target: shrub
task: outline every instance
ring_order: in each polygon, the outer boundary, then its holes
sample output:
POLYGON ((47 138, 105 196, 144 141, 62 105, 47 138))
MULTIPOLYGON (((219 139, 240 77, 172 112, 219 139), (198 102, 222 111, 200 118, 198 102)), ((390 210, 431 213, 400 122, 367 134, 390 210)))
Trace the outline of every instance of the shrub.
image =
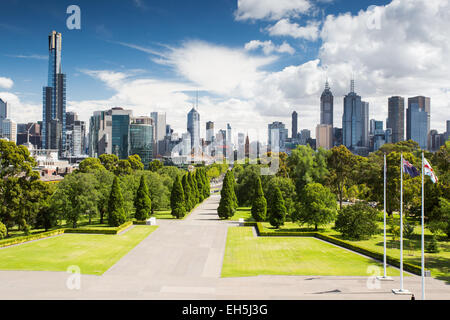
POLYGON ((260 222, 265 221, 266 217, 267 209, 267 202, 264 196, 261 183, 261 179, 257 176, 256 185, 256 190, 251 210, 252 217, 253 217, 255 221, 260 222))
POLYGON ((284 223, 286 215, 286 209, 282 195, 280 189, 277 187, 275 187, 274 194, 274 196, 271 203, 270 204, 270 209, 269 220, 271 225, 277 228, 279 228, 280 225, 284 225, 284 223))
POLYGON ((428 253, 438 253, 440 251, 439 248, 438 243, 435 236, 433 235, 430 241, 426 243, 425 250, 428 253))
POLYGON ((149 192, 146 184, 144 175, 142 175, 141 178, 139 187, 137 191, 134 204, 135 208, 135 218, 140 221, 148 219, 149 215, 151 211, 151 201, 149 196, 149 192))
POLYGON ((221 197, 219 205, 217 210, 218 216, 222 219, 229 219, 234 215, 236 202, 235 204, 233 196, 234 192, 234 187, 231 180, 230 175, 232 175, 231 171, 228 171, 225 176, 223 182, 223 186, 221 192, 221 197))
POLYGON ((353 205, 345 206, 339 213, 335 224, 336 230, 340 231, 345 238, 355 240, 366 239, 377 233, 377 210, 364 203, 360 202, 353 205))
MULTIPOLYGON (((185 201, 183 187, 181 183, 181 179, 180 176, 177 176, 173 184, 172 189, 170 203, 171 201, 171 214, 177 218, 178 219, 179 219, 185 216, 186 212, 185 201)), ((185 179, 186 175, 182 178, 185 179)))
POLYGON ((5 238, 7 234, 7 230, 5 225, 1 222, 0 223, 0 240, 5 238))
POLYGON ((127 218, 124 208, 124 200, 120 189, 119 180, 117 177, 115 177, 113 183, 108 204, 109 217, 108 218, 109 225, 115 227, 119 226, 125 222, 127 218))

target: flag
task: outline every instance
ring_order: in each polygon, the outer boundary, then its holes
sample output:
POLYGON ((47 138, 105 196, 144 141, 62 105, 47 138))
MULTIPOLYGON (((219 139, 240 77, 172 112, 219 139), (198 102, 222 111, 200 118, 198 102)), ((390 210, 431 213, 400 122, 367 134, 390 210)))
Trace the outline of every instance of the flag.
POLYGON ((439 180, 438 179, 434 173, 434 172, 431 166, 425 158, 424 159, 424 174, 430 176, 431 179, 433 183, 435 183, 439 180))
POLYGON ((404 172, 408 173, 412 178, 413 178, 420 175, 418 170, 412 164, 405 160, 403 160, 403 168, 404 172))

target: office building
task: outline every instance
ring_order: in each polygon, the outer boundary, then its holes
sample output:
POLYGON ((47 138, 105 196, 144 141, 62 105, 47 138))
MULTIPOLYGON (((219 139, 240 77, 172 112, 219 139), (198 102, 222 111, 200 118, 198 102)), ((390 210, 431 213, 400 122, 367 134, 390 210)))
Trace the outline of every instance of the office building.
POLYGON ((421 149, 428 149, 428 137, 430 130, 430 98, 421 96, 416 96, 418 97, 408 98, 408 102, 406 128, 407 140, 412 140, 418 143, 421 149))
POLYGON ((209 120, 206 124, 206 141, 207 143, 211 143, 214 139, 214 122, 210 121, 209 120))
POLYGON ((285 143, 288 136, 288 131, 285 127, 285 125, 281 122, 276 121, 268 125, 268 147, 269 151, 274 151, 278 148, 279 152, 285 152, 285 143))
POLYGON ((343 144, 343 132, 342 128, 339 128, 333 127, 333 146, 339 146, 343 144))
POLYGON ((292 136, 291 136, 293 140, 298 138, 298 115, 296 111, 295 110, 292 114, 292 136))
POLYGON ((317 148, 321 147, 327 150, 331 149, 333 146, 333 128, 331 125, 327 124, 318 124, 316 128, 316 144, 317 148))
POLYGON ((163 141, 166 134, 166 113, 153 112, 151 113, 151 117, 153 120, 153 128, 154 132, 153 135, 154 142, 153 151, 155 157, 160 154, 160 150, 158 148, 160 140, 161 141, 163 141))
POLYGON ((365 155, 368 153, 369 139, 369 123, 368 119, 369 111, 369 104, 361 100, 361 97, 354 92, 354 80, 352 80, 350 93, 347 94, 344 98, 344 111, 342 120, 343 132, 343 143, 348 149, 357 154, 361 155, 365 155))
POLYGON ((17 128, 17 124, 13 121, 10 119, 1 119, 0 122, 0 133, 1 133, 0 137, 2 137, 6 139, 15 143, 16 143, 17 128))
POLYGON ((126 159, 129 154, 129 130, 132 111, 121 108, 113 108, 106 111, 96 111, 90 119, 89 140, 89 156, 94 157, 98 157, 102 154, 115 154, 121 159, 126 159))
POLYGON ((192 108, 189 112, 187 116, 187 130, 191 137, 191 153, 196 154, 198 154, 199 150, 200 146, 201 148, 200 141, 200 115, 196 109, 192 108))
POLYGON ((6 119, 10 117, 9 112, 9 108, 8 103, 0 98, 0 122, 2 119, 6 119))
POLYGON ((43 88, 43 110, 42 133, 42 143, 43 149, 48 149, 59 150, 60 155, 64 151, 65 147, 66 133, 66 75, 62 73, 61 55, 62 47, 62 35, 53 30, 48 38, 49 42, 48 82, 47 86, 43 88))
POLYGON ((405 113, 404 98, 399 96, 393 96, 388 99, 388 117, 387 119, 386 128, 392 128, 392 143, 396 143, 404 140, 404 129, 405 113))
POLYGON ((139 117, 137 118, 133 118, 130 127, 130 155, 136 154, 140 156, 142 162, 146 168, 147 168, 153 157, 153 130, 152 119, 148 117, 139 117))
POLYGON ((307 145, 307 140, 311 138, 311 131, 307 129, 302 129, 300 133, 300 137, 299 141, 301 145, 307 145))
POLYGON ((333 95, 330 89, 328 81, 326 81, 325 88, 323 92, 322 93, 320 101, 320 124, 323 125, 331 125, 333 128, 333 106, 334 100, 333 95))

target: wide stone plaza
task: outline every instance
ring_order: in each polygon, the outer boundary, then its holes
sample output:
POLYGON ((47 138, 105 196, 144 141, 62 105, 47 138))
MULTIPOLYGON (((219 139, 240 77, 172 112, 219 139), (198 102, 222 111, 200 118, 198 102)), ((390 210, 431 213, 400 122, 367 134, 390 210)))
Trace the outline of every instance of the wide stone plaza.
MULTIPOLYGON (((219 201, 219 195, 213 195, 199 206, 185 220, 157 220, 159 227, 102 275, 81 275, 78 283, 73 275, 66 272, 28 271, 0 271, 0 299, 195 299, 358 299, 375 299, 392 300, 411 299, 411 295, 394 295, 391 290, 399 287, 399 277, 393 277, 393 281, 375 282, 369 276, 283 276, 269 275, 249 277, 220 277, 225 250, 228 227, 238 227, 238 222, 219 220, 216 212, 219 201)), ((443 281, 426 277, 426 299, 450 299, 450 287, 443 281)), ((404 287, 412 292, 417 299, 421 299, 421 277, 414 275, 404 276, 404 287)))

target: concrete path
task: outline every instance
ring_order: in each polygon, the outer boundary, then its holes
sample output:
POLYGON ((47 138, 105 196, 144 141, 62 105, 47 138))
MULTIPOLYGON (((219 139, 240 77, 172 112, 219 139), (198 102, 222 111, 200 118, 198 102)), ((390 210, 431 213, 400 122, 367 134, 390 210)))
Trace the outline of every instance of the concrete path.
MULTIPOLYGON (((68 289, 67 284, 70 274, 64 272, 0 271, 0 299, 192 299, 410 299, 410 296, 396 296, 391 293, 391 289, 400 287, 398 276, 393 281, 380 283, 380 287, 376 288, 368 277, 280 276, 266 276, 231 278, 220 278, 222 263, 225 247, 228 226, 237 226, 236 222, 219 221, 216 211, 219 200, 219 195, 212 195, 183 221, 169 220, 158 220, 159 228, 137 246, 105 273, 101 276, 82 275, 80 281, 80 289, 68 289)), ((450 299, 450 286, 441 281, 427 278, 427 299, 450 299)), ((421 285, 420 276, 405 277, 405 287, 415 294, 416 299, 420 299, 421 285)))

